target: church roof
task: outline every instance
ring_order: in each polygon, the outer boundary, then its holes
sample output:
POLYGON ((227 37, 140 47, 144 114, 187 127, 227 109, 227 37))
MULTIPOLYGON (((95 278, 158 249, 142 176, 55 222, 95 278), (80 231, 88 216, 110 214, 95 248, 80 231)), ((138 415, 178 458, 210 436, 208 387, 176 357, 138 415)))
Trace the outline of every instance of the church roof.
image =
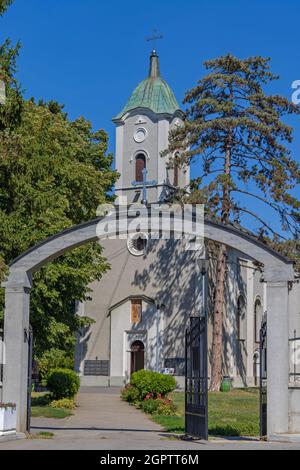
POLYGON ((180 108, 173 92, 165 80, 162 79, 160 73, 159 60, 155 50, 153 50, 150 59, 150 65, 148 78, 139 83, 139 84, 133 92, 126 105, 116 118, 116 120, 120 119, 128 112, 138 108, 147 108, 157 114, 168 114, 173 115, 176 111, 180 110, 180 108))

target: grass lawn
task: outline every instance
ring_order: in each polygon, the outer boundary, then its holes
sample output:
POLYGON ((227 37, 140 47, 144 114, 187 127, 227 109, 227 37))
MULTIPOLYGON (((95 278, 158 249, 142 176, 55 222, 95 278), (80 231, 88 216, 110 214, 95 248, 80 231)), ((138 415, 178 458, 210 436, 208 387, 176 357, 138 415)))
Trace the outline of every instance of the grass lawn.
POLYGON ((40 417, 49 418, 62 419, 69 416, 73 414, 71 410, 65 409, 55 409, 50 406, 51 397, 46 393, 41 393, 33 392, 31 402, 31 417, 40 417))
MULTIPOLYGON (((227 393, 209 393, 209 435, 222 436, 259 436, 259 389, 236 389, 227 393)), ((163 416, 157 415, 153 417, 154 421, 161 425, 168 432, 184 433, 184 392, 174 392, 174 401, 178 408, 178 416, 163 416)))

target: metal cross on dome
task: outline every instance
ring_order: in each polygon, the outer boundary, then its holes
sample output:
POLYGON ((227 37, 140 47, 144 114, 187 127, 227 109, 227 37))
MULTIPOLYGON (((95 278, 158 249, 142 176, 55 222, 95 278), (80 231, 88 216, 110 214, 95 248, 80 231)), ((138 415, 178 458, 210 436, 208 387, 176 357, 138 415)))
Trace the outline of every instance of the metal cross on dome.
POLYGON ((156 48, 156 44, 157 40, 159 40, 163 39, 164 36, 156 29, 154 29, 153 32, 152 36, 146 38, 146 41, 149 42, 153 42, 154 46, 154 50, 156 48))
POLYGON ((142 171, 143 179, 144 180, 140 182, 136 181, 132 182, 132 185, 136 187, 138 186, 142 186, 142 193, 143 191, 142 201, 141 201, 146 207, 148 202, 147 199, 147 191, 148 187, 157 185, 157 181, 156 180, 152 180, 148 181, 147 180, 148 171, 145 167, 142 171))

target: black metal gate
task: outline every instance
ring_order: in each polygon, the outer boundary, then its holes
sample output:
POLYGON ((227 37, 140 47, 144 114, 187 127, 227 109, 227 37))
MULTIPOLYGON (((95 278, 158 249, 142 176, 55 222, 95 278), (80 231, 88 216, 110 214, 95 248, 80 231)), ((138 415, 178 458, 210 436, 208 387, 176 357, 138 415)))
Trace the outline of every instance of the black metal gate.
POLYGON ((260 435, 263 440, 267 435, 267 321, 268 320, 264 319, 261 326, 260 335, 260 435))
POLYGON ((185 357, 186 364, 185 375, 185 426, 186 434, 206 440, 208 439, 208 384, 207 361, 207 321, 206 317, 190 317, 190 325, 186 332, 185 357))
POLYGON ((33 346, 33 333, 31 325, 27 334, 26 337, 28 344, 28 367, 27 388, 27 432, 30 433, 31 413, 31 404, 32 382, 32 362, 33 356, 32 352, 33 346))

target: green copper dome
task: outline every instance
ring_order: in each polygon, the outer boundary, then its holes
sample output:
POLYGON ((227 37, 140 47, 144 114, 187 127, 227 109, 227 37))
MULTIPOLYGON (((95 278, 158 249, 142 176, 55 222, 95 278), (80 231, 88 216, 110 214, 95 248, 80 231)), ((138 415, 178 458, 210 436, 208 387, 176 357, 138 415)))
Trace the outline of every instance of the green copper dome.
POLYGON ((153 51, 150 60, 150 69, 148 78, 142 81, 133 92, 126 106, 116 118, 116 120, 120 119, 128 112, 138 108, 146 108, 158 114, 168 114, 173 115, 176 111, 180 110, 180 108, 174 94, 166 82, 166 81, 161 78, 160 73, 158 57, 155 50, 153 51))

